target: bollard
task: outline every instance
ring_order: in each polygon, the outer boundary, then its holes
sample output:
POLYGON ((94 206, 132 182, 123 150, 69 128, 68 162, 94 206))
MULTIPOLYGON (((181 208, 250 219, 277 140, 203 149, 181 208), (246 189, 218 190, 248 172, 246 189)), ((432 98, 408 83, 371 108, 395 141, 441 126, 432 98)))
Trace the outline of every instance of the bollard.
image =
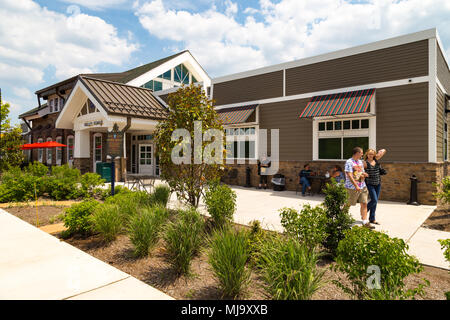
POLYGON ((416 206, 420 205, 417 200, 417 185, 418 181, 416 176, 414 175, 413 174, 410 178, 411 182, 410 197, 410 199, 408 203, 406 204, 412 205, 416 205, 416 206))
POLYGON ((250 188, 251 186, 251 171, 250 167, 247 167, 246 170, 246 183, 245 187, 250 188))

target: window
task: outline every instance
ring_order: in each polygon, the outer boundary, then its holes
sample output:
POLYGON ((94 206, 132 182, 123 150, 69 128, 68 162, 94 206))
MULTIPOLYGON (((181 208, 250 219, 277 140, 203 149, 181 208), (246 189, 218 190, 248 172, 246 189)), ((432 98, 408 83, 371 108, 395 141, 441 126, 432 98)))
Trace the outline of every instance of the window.
POLYGON ((353 148, 357 146, 367 150, 369 146, 369 125, 370 121, 367 119, 355 119, 331 121, 319 121, 315 130, 317 130, 317 139, 315 142, 316 149, 314 157, 318 160, 344 160, 351 157, 353 148))
POLYGON ((73 161, 74 149, 74 137, 72 136, 68 136, 67 139, 67 153, 68 151, 67 160, 69 161, 73 161))
MULTIPOLYGON (((57 149, 56 147, 56 161, 58 165, 60 165, 62 161, 62 147, 58 147, 57 149)), ((59 136, 56 138, 56 142, 59 143, 63 144, 62 143, 62 138, 63 137, 59 136)))
POLYGON ((167 80, 171 80, 171 70, 169 70, 159 76, 157 77, 160 78, 167 80))
POLYGON ((180 64, 174 68, 174 81, 177 82, 187 84, 189 84, 189 73, 188 69, 183 65, 185 64, 180 64))
MULTIPOLYGON (((43 148, 39 148, 38 151, 38 161, 42 163, 43 161, 43 148)), ((38 140, 38 143, 42 143, 43 141, 42 137, 41 139, 40 137, 38 140)))
POLYGON ((59 109, 59 98, 55 98, 54 101, 54 112, 57 112, 59 109))
POLYGON ((101 162, 102 160, 102 138, 101 134, 95 134, 94 137, 94 162, 101 162))
POLYGON ((231 128, 225 129, 226 139, 226 144, 227 158, 232 159, 256 159, 256 127, 241 127, 239 128, 231 128))
MULTIPOLYGON (((52 164, 52 160, 53 150, 52 148, 47 148, 47 155, 46 160, 47 164, 52 164)), ((52 139, 53 138, 49 137, 47 138, 47 142, 52 141, 52 139)))
POLYGON ((140 146, 140 165, 151 165, 152 163, 152 149, 150 145, 146 146, 140 146))
POLYGON ((49 110, 50 113, 54 112, 53 111, 53 100, 51 99, 52 100, 48 100, 49 110))
POLYGON ((150 80, 150 81, 146 83, 142 86, 141 87, 153 90, 154 91, 158 91, 162 90, 162 82, 154 80, 150 80))

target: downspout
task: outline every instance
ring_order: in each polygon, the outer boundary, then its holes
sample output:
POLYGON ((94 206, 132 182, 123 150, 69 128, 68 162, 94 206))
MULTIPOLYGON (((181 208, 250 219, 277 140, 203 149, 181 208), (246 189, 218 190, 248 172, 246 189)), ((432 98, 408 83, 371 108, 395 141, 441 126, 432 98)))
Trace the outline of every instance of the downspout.
POLYGON ((40 95, 38 93, 37 96, 38 101, 39 109, 41 109, 40 95))
MULTIPOLYGON (((129 128, 130 128, 131 124, 131 117, 127 117, 127 123, 125 127, 121 130, 121 132, 123 135, 123 159, 127 158, 126 149, 126 133, 129 128)), ((126 176, 127 168, 127 164, 125 161, 125 169, 124 171, 126 176)), ((127 180, 125 179, 121 179, 125 182, 127 180)))

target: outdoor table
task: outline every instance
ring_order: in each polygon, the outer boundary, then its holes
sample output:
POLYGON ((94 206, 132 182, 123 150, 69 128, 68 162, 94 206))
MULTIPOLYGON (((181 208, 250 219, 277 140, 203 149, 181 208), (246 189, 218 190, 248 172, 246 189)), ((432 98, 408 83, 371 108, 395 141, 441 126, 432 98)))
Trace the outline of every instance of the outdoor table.
POLYGON ((130 190, 134 189, 135 188, 140 191, 142 187, 142 189, 147 192, 146 186, 152 188, 154 185, 155 179, 156 177, 152 175, 146 174, 127 174, 126 177, 126 181, 130 190), (131 189, 129 186, 131 183, 131 189))

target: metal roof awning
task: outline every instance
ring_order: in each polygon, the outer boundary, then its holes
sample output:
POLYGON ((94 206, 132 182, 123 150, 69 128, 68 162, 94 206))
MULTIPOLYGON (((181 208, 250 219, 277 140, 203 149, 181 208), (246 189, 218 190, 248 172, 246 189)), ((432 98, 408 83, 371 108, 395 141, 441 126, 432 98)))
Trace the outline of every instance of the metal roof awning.
POLYGON ((369 112, 370 108, 370 104, 376 89, 367 89, 365 90, 353 91, 327 95, 317 96, 313 97, 301 114, 299 118, 310 118, 324 116, 330 116, 363 113, 369 112))
POLYGON ((244 123, 252 114, 255 110, 258 105, 259 104, 254 104, 256 105, 253 105, 238 107, 229 108, 217 110, 219 117, 222 121, 224 125, 244 123))

